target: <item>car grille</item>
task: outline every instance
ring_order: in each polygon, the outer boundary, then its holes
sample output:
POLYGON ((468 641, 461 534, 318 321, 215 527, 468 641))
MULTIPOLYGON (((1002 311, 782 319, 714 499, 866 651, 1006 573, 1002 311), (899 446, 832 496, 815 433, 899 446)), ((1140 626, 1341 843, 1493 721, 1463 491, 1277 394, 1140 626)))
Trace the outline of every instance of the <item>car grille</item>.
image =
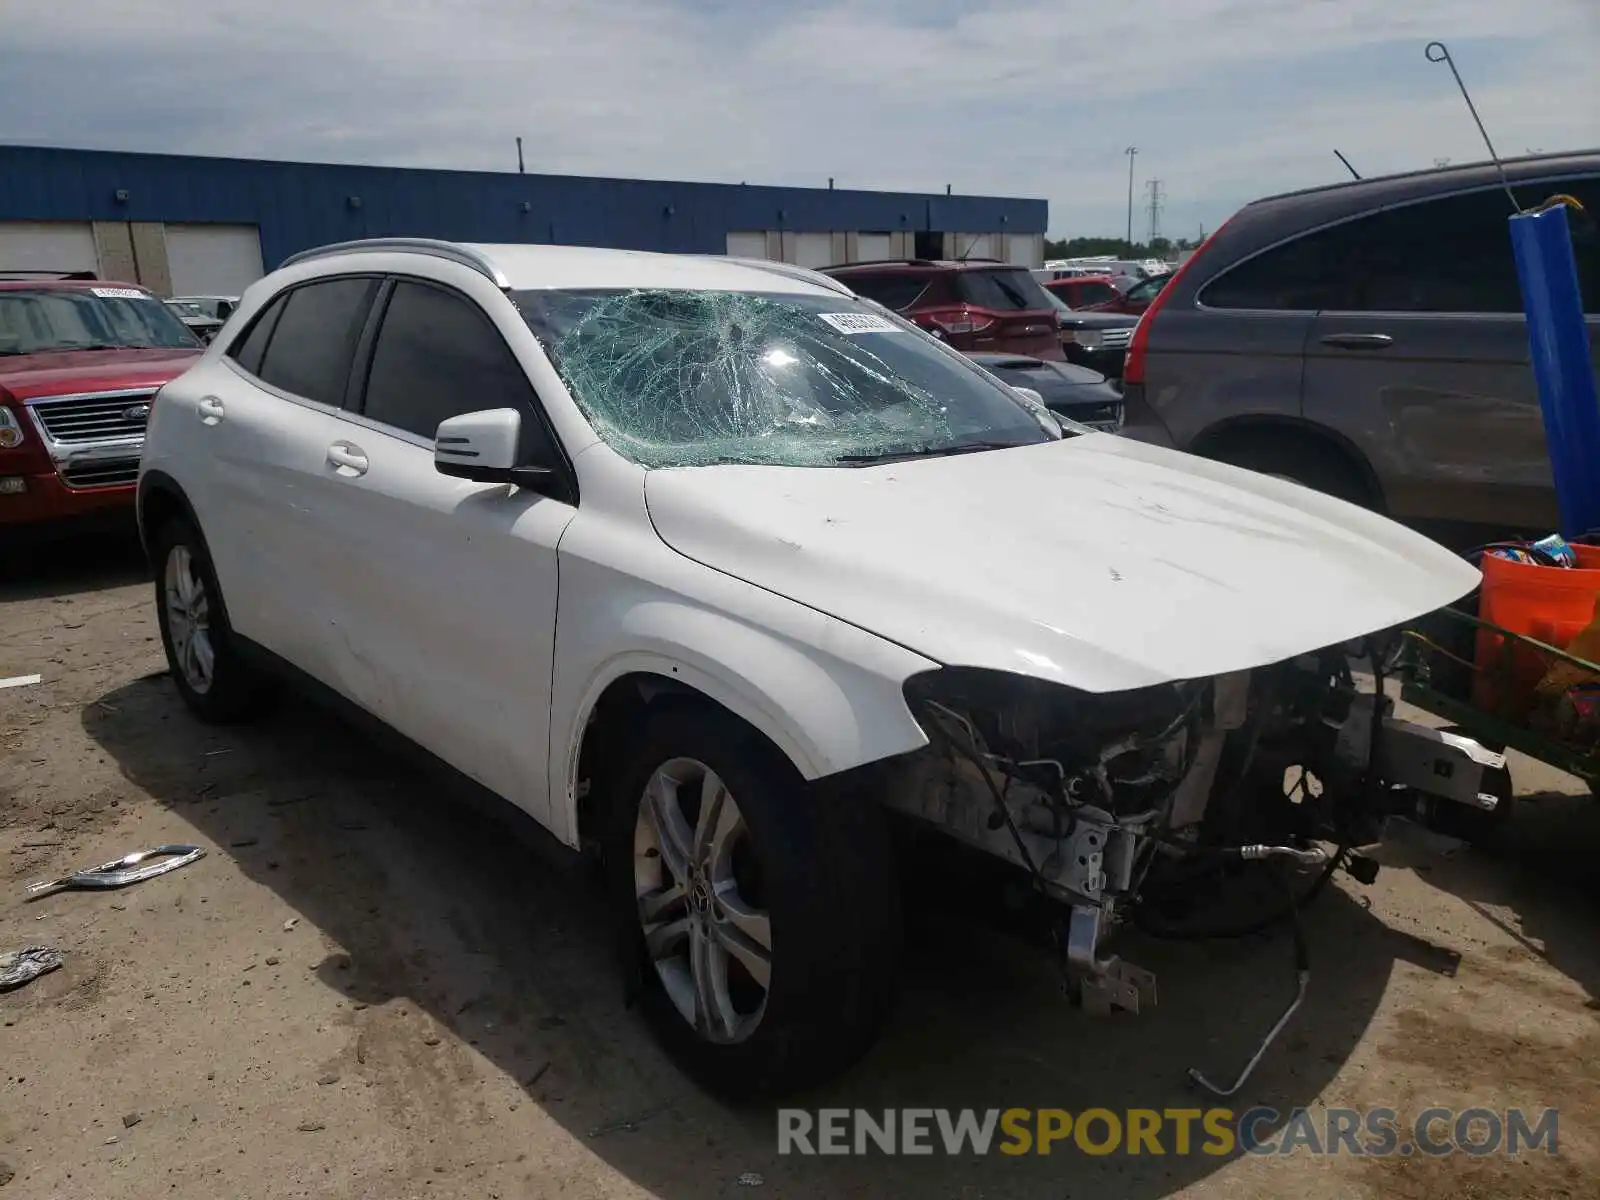
POLYGON ((106 459, 67 465, 61 468, 61 476, 69 487, 83 489, 127 485, 136 483, 140 464, 138 458, 124 459, 106 459))
POLYGON ((143 437, 148 421, 149 406, 155 391, 145 390, 50 398, 32 401, 29 406, 45 435, 57 444, 74 445, 108 440, 143 437))

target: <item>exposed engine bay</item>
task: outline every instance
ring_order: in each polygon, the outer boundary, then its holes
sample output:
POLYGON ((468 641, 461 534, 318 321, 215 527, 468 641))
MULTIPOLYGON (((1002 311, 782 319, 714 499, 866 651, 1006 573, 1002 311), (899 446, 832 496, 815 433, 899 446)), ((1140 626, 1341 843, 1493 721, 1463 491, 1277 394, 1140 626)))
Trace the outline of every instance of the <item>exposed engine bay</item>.
MULTIPOLYGON (((913 757, 886 799, 890 806, 1024 869, 1041 895, 1066 906, 1059 946, 1070 983, 1086 1008, 1139 1010, 1155 1000, 1154 976, 1101 950, 1113 928, 1145 911, 1215 886, 1219 864, 1264 860, 1323 869, 1317 887, 1340 865, 1369 883, 1377 864, 1353 852, 1381 839, 1389 816, 1414 808, 1422 796, 1491 809, 1497 798, 1483 792, 1483 774, 1505 760, 1474 742, 1396 719, 1382 689, 1383 646, 1368 638, 1375 691, 1357 686, 1350 646, 1333 647, 1269 667, 1120 693, 1087 694, 1035 679, 984 670, 948 668, 909 679, 906 698, 931 739, 930 752, 913 757)), ((1302 997, 1309 969, 1297 966, 1302 997)))

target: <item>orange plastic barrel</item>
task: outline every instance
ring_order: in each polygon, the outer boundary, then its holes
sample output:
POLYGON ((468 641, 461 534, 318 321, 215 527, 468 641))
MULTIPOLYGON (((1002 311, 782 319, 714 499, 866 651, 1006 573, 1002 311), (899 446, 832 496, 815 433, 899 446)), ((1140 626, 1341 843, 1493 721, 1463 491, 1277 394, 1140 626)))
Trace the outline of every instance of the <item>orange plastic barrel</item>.
MULTIPOLYGON (((1486 553, 1483 558, 1479 618, 1505 629, 1562 649, 1595 618, 1600 591, 1600 546, 1574 545, 1578 566, 1563 568, 1523 563, 1486 553)), ((1488 629, 1479 628, 1476 641, 1473 701, 1479 708, 1518 719, 1531 707, 1535 687, 1550 665, 1539 651, 1516 643, 1488 629)))

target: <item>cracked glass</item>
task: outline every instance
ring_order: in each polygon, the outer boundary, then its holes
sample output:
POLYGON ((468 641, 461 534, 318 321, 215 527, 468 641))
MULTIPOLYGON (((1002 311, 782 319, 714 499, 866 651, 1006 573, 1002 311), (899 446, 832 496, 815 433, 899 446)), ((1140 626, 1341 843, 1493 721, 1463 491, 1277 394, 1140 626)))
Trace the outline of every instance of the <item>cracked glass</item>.
POLYGON ((654 468, 732 464, 804 466, 860 465, 902 457, 960 453, 1056 440, 1062 430, 999 381, 879 306, 838 295, 677 290, 545 290, 515 292, 516 303, 598 436, 632 461, 654 468))

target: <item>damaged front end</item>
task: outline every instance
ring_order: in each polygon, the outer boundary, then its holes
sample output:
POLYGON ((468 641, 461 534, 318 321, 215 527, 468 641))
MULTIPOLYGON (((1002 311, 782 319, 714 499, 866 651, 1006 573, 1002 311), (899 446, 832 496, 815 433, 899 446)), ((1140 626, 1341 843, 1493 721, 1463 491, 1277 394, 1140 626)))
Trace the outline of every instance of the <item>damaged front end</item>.
POLYGON ((1351 669, 1351 647, 1339 646, 1254 670, 1118 693, 1090 694, 1038 679, 981 669, 945 668, 908 679, 906 699, 930 738, 930 751, 910 758, 885 798, 889 806, 1025 870, 1041 894, 1068 907, 1060 939, 1069 980, 1089 1010, 1138 1009, 1154 1002, 1154 976, 1102 951, 1113 927, 1148 906, 1169 907, 1216 888, 1221 864, 1271 858, 1331 869, 1342 862, 1370 880, 1371 859, 1347 859, 1353 848, 1379 841, 1388 815, 1414 803, 1418 791, 1479 807, 1493 799, 1480 793, 1483 772, 1504 761, 1471 743, 1394 719, 1380 690, 1362 691, 1351 669))

